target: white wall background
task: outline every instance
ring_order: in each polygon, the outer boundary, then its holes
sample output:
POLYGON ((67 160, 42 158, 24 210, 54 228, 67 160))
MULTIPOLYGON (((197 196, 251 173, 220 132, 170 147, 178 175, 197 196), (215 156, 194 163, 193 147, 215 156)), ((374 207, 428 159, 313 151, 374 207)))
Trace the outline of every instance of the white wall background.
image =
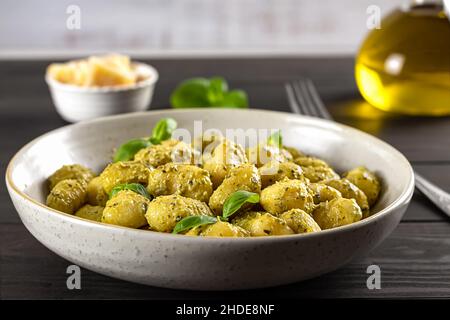
POLYGON ((0 0, 0 57, 54 56, 113 51, 132 53, 136 55, 197 54, 241 54, 250 53, 273 54, 354 54, 364 36, 368 31, 366 24, 367 16, 366 10, 369 5, 379 5, 383 14, 403 4, 405 0, 133 0, 126 1, 112 0, 39 0, 0 0), (69 5, 78 5, 81 10, 81 30, 69 30, 66 26, 67 15, 66 10, 69 5))

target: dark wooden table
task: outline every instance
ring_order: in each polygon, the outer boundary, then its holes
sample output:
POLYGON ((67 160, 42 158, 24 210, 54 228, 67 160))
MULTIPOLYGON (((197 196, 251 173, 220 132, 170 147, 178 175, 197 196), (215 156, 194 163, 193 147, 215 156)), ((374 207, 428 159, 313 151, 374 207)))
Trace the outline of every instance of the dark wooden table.
MULTIPOLYGON (((66 286, 66 268, 70 263, 51 252, 34 239, 20 222, 3 183, 0 192, 0 297, 4 299, 51 298, 77 299, 108 298, 118 299, 273 298, 326 297, 388 298, 393 297, 450 297, 450 221, 421 194, 417 192, 401 223, 391 236, 378 247, 340 270, 309 281, 270 289, 232 292, 198 292, 171 290, 144 286, 117 280, 82 269, 82 289, 69 291, 66 286), (381 269, 381 290, 368 290, 366 286, 367 266, 377 264, 381 269)), ((411 118, 392 115, 375 110, 362 100, 355 86, 353 72, 353 58, 293 58, 247 59, 215 59, 155 60, 150 61, 161 73, 152 105, 154 109, 167 107, 170 92, 180 80, 191 77, 220 75, 228 79, 231 86, 242 88, 248 92, 252 107, 289 111, 283 83, 301 76, 311 76, 332 113, 338 121, 355 127, 377 136, 393 145, 406 155, 417 171, 443 188, 450 191, 450 118, 411 118)), ((43 77, 48 61, 1 61, 0 67, 0 164, 2 177, 9 160, 19 148, 34 137, 65 124, 55 112, 43 77)))

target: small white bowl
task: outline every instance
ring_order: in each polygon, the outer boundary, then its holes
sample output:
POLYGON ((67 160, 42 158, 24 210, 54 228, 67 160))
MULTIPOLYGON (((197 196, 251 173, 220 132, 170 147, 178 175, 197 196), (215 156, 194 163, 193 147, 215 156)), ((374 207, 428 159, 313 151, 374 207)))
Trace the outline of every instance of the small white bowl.
POLYGON ((125 86, 95 87, 84 87, 66 84, 59 82, 47 74, 45 80, 49 86, 52 99, 57 111, 63 119, 69 122, 76 122, 116 114, 142 111, 146 110, 152 99, 155 84, 159 76, 157 70, 148 64, 134 62, 134 64, 137 68, 137 72, 146 78, 138 82, 137 84, 125 86))
POLYGON ((9 193, 24 225, 38 240, 57 254, 85 268, 117 278, 160 287, 209 290, 225 290, 259 288, 301 281, 332 271, 349 262, 353 257, 367 253, 387 237, 399 223, 414 192, 414 175, 410 164, 402 154, 386 143, 361 131, 333 122, 302 116, 272 111, 228 109, 200 109, 154 111, 107 117, 60 128, 35 139, 20 150, 11 161, 6 172, 6 182, 9 193), (145 136, 161 117, 172 117, 177 120, 179 127, 193 132, 198 120, 202 120, 203 130, 215 128, 223 132, 227 129, 282 129, 284 142, 303 151, 323 158, 340 172, 362 165, 376 172, 382 181, 382 195, 372 210, 373 215, 361 221, 337 228, 314 233, 266 237, 238 238, 191 237, 122 227, 89 221, 51 209, 44 204, 47 193, 46 184, 47 177, 64 164, 79 163, 99 172, 111 158, 111 150, 128 139, 145 136))

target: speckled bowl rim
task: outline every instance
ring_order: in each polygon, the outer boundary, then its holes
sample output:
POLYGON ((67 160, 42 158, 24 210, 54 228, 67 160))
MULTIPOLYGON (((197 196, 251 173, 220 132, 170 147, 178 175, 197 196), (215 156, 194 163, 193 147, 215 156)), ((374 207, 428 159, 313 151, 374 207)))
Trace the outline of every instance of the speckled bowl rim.
POLYGON ((187 241, 192 242, 200 241, 228 243, 255 242, 263 244, 267 242, 282 241, 287 241, 331 235, 337 235, 341 233, 351 231, 376 222, 386 215, 393 213, 397 208, 410 202, 414 191, 414 172, 409 162, 403 154, 387 143, 373 136, 361 131, 342 124, 326 120, 284 112, 264 110, 265 109, 226 109, 226 112, 253 112, 262 114, 267 113, 275 115, 282 115, 292 117, 299 117, 305 119, 312 124, 322 128, 329 129, 335 131, 338 129, 359 135, 366 139, 371 140, 379 144, 387 151, 395 155, 403 164, 408 170, 409 174, 407 178, 406 188, 402 192, 398 198, 394 200, 391 204, 371 216, 357 222, 347 225, 331 229, 323 230, 319 232, 289 235, 258 237, 245 237, 239 238, 223 237, 195 237, 179 234, 165 233, 148 230, 136 229, 97 222, 81 218, 55 210, 34 199, 23 192, 14 184, 12 177, 12 169, 17 158, 24 153, 38 141, 49 135, 53 134, 71 127, 80 127, 97 123, 106 122, 114 119, 121 118, 125 119, 142 116, 150 114, 155 116, 162 115, 166 116, 187 113, 193 111, 224 112, 225 109, 218 109, 190 108, 192 109, 170 110, 161 110, 114 115, 81 122, 65 126, 48 132, 34 139, 21 148, 13 157, 8 164, 5 177, 8 188, 23 200, 30 203, 37 209, 43 210, 48 214, 65 221, 65 222, 94 227, 100 231, 104 230, 115 231, 126 231, 133 235, 147 237, 151 240, 156 237, 162 240, 187 241))
POLYGON ((60 90, 68 92, 91 93, 95 94, 98 93, 105 93, 116 92, 131 91, 154 85, 159 79, 159 74, 157 70, 152 66, 148 64, 137 61, 133 61, 132 64, 139 66, 146 69, 150 73, 149 77, 132 85, 116 86, 89 87, 78 86, 69 84, 62 83, 56 80, 46 73, 45 78, 46 83, 52 88, 56 90, 60 90))

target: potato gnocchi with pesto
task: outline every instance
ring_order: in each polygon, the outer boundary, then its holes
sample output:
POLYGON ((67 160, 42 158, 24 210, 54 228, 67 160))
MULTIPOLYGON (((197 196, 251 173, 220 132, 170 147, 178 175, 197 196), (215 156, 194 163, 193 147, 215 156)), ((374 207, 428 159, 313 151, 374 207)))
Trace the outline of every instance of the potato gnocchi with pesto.
POLYGON ((247 148, 222 136, 198 137, 190 144, 170 138, 177 125, 175 119, 163 118, 155 126, 150 137, 135 139, 119 146, 112 161, 99 174, 80 164, 64 165, 47 178, 49 192, 46 203, 50 208, 88 220, 132 228, 197 237, 251 237, 288 235, 317 232, 350 224, 370 216, 370 210, 380 197, 381 182, 375 173, 362 166, 340 173, 324 160, 282 143, 281 132, 254 147, 247 148))

